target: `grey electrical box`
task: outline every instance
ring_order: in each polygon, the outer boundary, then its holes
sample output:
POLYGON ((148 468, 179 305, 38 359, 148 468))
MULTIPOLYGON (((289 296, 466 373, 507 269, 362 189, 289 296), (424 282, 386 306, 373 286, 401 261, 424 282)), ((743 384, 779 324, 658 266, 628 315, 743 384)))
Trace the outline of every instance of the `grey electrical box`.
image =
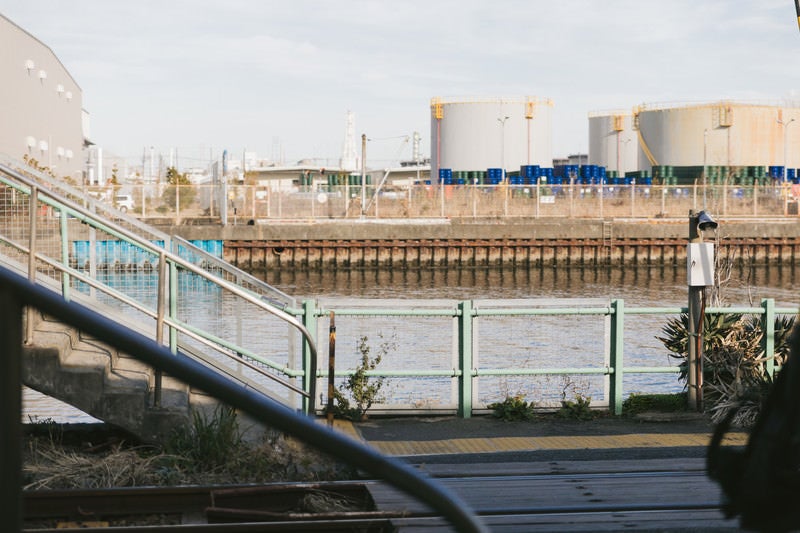
POLYGON ((687 253, 687 280, 689 286, 710 286, 714 285, 714 243, 689 243, 687 253))

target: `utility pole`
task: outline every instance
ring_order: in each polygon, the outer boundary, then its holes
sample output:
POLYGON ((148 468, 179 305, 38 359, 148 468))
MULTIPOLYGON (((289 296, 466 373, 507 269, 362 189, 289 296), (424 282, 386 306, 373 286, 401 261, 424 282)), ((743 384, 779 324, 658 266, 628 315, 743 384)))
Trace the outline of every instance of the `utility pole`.
POLYGON ((366 134, 362 134, 362 146, 361 169, 361 217, 363 218, 365 214, 364 210, 366 201, 366 192, 365 188, 366 182, 366 151, 367 139, 366 134))

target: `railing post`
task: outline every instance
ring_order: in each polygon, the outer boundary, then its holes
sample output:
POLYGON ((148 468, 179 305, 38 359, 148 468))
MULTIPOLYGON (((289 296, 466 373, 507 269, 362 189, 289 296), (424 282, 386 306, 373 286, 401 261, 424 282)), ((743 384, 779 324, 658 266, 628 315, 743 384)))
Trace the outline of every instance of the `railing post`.
POLYGON ((459 381, 458 415, 460 418, 471 418, 472 410, 472 378, 473 361, 472 344, 472 301, 468 300, 459 303, 458 329, 459 335, 458 343, 459 357, 459 368, 460 372, 459 381))
MULTIPOLYGON (((38 199, 38 187, 32 186, 30 191, 29 204, 29 242, 28 265, 28 280, 32 283, 36 284, 36 262, 37 244, 36 235, 37 231, 36 218, 38 199)), ((36 310, 28 306, 26 313, 27 320, 26 320, 25 343, 31 343, 32 341, 34 326, 34 314, 36 310)))
MULTIPOLYGON (((70 266, 69 257, 68 219, 67 212, 62 208, 60 211, 59 219, 60 227, 62 264, 66 266, 70 266)), ((62 272, 62 293, 65 300, 70 302, 71 298, 70 277, 66 270, 62 272)))
POLYGON ((616 299, 611 302, 612 311, 611 316, 610 362, 612 373, 610 381, 609 400, 609 409, 614 415, 622 415, 623 372, 624 318, 624 301, 621 299, 616 299))
POLYGON ((22 531, 23 503, 21 486, 22 482, 22 402, 21 395, 22 375, 21 371, 22 343, 22 305, 18 297, 11 290, 5 289, 0 292, 0 319, 3 325, 0 329, 0 349, 3 355, 0 359, 0 418, 0 425, 4 434, 0 440, 0 498, 3 503, 3 522, 8 531, 22 531))
POLYGON ((762 346, 766 360, 766 371, 770 378, 774 377, 775 363, 774 354, 775 356, 775 303, 774 299, 762 299, 761 305, 764 310, 762 317, 762 346))
MULTIPOLYGON (((315 396, 317 372, 317 362, 307 341, 303 338, 302 350, 303 372, 303 389, 309 393, 309 398, 303 397, 303 413, 314 415, 315 396)), ((317 324, 315 302, 312 300, 303 300, 303 314, 302 321, 305 328, 313 339, 317 339, 317 324)))

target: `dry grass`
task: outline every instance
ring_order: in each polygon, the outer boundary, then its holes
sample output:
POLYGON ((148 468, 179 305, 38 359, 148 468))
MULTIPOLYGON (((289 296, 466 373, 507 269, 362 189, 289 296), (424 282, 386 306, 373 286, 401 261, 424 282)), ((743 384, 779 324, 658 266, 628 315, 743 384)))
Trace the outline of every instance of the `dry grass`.
POLYGON ((51 435, 33 436, 26 438, 23 471, 24 488, 31 490, 58 489, 91 489, 142 486, 172 486, 202 484, 230 484, 353 479, 353 471, 332 459, 282 434, 274 433, 254 444, 240 442, 228 448, 223 460, 211 463, 198 456, 150 446, 137 446, 117 441, 110 445, 90 446, 79 443, 68 443, 51 429, 51 435))

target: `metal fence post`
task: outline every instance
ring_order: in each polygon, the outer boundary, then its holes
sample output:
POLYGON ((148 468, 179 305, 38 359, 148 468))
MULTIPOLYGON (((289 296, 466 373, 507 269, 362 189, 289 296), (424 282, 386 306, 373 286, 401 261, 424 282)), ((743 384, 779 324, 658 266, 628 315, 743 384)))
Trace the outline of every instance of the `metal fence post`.
POLYGON ((622 415, 623 370, 624 321, 624 300, 620 299, 616 299, 611 302, 612 313, 611 318, 610 361, 612 373, 610 381, 609 400, 609 409, 614 415, 622 415))
POLYGON ((766 372, 770 377, 774 377, 775 365, 775 303, 774 299, 762 299, 761 305, 764 310, 762 317, 762 346, 766 360, 766 372))
MULTIPOLYGON (((302 347, 303 375, 303 390, 309 392, 310 398, 303 397, 303 413, 314 415, 315 396, 317 373, 317 363, 307 341, 303 339, 302 347)), ((304 300, 302 321, 305 328, 313 339, 317 339, 317 325, 315 304, 313 300, 304 300)))
POLYGON ((3 354, 1 358, 0 371, 2 378, 0 382, 0 425, 3 429, 3 436, 0 440, 0 496, 3 502, 4 512, 3 522, 9 531, 22 531, 23 503, 21 487, 22 481, 22 414, 22 394, 21 390, 22 380, 21 368, 22 346, 22 305, 20 300, 11 290, 3 289, 0 293, 0 316, 3 326, 0 330, 0 348, 3 354))
POLYGON ((472 301, 469 300, 465 301, 461 301, 458 305, 459 314, 458 319, 458 324, 459 338, 458 342, 459 358, 459 368, 460 372, 459 381, 458 416, 462 418, 470 418, 472 413, 472 378, 473 361, 472 344, 472 301))

